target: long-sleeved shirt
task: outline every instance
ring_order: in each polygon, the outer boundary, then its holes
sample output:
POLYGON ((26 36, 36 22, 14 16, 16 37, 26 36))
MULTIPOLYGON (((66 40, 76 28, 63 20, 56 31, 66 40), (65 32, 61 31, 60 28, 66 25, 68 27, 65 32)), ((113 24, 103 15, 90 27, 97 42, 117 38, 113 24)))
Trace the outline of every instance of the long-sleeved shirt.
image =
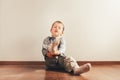
MULTIPOLYGON (((42 49, 42 53, 44 57, 46 57, 49 51, 50 50, 48 50, 51 45, 53 42, 55 38, 50 36, 49 36, 45 38, 43 42, 42 49)), ((65 52, 66 48, 65 41, 63 38, 63 37, 58 38, 60 39, 60 42, 58 46, 58 49, 60 53, 60 56, 65 56, 65 52)))

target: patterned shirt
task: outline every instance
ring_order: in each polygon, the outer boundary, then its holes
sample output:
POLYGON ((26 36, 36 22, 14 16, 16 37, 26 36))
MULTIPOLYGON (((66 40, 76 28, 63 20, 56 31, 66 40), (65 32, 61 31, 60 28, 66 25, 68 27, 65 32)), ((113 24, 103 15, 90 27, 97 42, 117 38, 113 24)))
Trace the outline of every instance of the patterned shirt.
MULTIPOLYGON (((53 42, 55 38, 50 36, 48 36, 48 37, 44 39, 42 47, 42 53, 45 58, 47 54, 48 53, 48 49, 51 43, 53 43, 53 42)), ((66 48, 65 43, 65 39, 64 41, 63 37, 60 37, 60 42, 58 46, 58 49, 60 53, 60 56, 65 56, 65 53, 64 55, 66 48)))

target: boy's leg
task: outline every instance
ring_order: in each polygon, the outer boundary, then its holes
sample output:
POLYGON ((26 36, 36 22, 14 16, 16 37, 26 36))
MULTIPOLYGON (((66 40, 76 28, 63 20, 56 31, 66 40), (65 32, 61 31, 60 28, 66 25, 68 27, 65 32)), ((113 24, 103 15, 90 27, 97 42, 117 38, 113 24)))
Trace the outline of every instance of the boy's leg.
POLYGON ((77 75, 90 71, 91 67, 91 64, 89 63, 87 63, 83 65, 78 68, 74 68, 73 71, 73 73, 77 75))
POLYGON ((45 64, 47 69, 56 68, 56 58, 55 57, 51 58, 47 57, 45 59, 45 64))
POLYGON ((89 63, 85 64, 81 66, 79 66, 74 58, 70 57, 66 57, 64 60, 64 67, 67 72, 69 72, 73 71, 74 74, 77 75, 81 74, 90 70, 91 66, 91 64, 89 63))
POLYGON ((79 68, 79 66, 74 58, 70 57, 66 57, 64 60, 64 67, 67 72, 69 72, 74 71, 72 70, 76 67, 79 68))

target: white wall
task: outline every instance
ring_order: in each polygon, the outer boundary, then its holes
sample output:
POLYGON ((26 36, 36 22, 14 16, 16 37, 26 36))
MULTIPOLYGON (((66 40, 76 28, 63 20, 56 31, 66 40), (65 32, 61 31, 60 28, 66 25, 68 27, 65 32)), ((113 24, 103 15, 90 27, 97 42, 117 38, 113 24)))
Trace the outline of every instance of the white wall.
POLYGON ((67 44, 67 48, 66 55, 71 56, 73 56, 76 60, 95 61, 120 61, 120 1, 118 0, 0 0, 0 61, 44 61, 41 51, 42 42, 44 38, 50 34, 49 30, 53 21, 54 22, 56 20, 60 20, 64 22, 65 26, 65 37, 67 44))

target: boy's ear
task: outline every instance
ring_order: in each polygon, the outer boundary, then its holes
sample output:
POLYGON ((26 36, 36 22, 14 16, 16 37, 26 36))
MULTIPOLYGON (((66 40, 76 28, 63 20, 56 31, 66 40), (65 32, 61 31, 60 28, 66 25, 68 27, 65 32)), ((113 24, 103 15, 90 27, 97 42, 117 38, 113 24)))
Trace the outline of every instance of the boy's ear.
POLYGON ((62 31, 62 34, 64 34, 64 31, 62 31))
POLYGON ((50 29, 50 32, 52 32, 52 29, 50 29))
POLYGON ((65 33, 63 32, 62 32, 61 36, 65 33))
POLYGON ((50 32, 52 32, 52 28, 54 27, 51 27, 50 32))

